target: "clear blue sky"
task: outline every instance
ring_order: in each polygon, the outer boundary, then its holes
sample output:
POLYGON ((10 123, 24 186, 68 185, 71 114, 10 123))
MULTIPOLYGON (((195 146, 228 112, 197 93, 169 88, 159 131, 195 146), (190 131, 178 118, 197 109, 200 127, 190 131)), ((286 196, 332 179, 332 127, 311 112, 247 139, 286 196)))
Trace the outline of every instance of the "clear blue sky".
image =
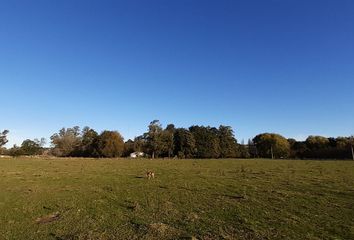
POLYGON ((22 142, 25 138, 46 137, 64 127, 87 125, 99 131, 106 129, 119 130, 126 139, 139 135, 145 131, 149 122, 157 118, 164 124, 173 123, 178 127, 188 127, 192 124, 217 126, 223 124, 232 126, 239 141, 250 138, 261 132, 274 132, 299 139, 311 134, 333 136, 354 134, 354 0, 261 0, 255 1, 159 0, 100 1, 76 0, 48 1, 5 0, 0 3, 0 63, 1 103, 0 129, 10 129, 10 144, 22 142))

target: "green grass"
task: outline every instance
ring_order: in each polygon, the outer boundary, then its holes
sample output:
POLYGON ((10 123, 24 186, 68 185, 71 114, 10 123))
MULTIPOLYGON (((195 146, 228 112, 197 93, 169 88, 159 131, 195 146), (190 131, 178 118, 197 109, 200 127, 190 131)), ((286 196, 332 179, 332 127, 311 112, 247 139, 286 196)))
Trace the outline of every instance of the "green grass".
POLYGON ((354 239, 354 162, 347 161, 243 160, 138 160, 120 159, 116 160, 68 159, 0 159, 0 239, 54 239, 58 240, 77 239, 191 239, 193 235, 198 239, 354 239), (37 224, 35 219, 55 213, 60 212, 60 218, 50 223, 37 224), (151 181, 143 177, 146 170, 154 170, 157 177, 151 181))

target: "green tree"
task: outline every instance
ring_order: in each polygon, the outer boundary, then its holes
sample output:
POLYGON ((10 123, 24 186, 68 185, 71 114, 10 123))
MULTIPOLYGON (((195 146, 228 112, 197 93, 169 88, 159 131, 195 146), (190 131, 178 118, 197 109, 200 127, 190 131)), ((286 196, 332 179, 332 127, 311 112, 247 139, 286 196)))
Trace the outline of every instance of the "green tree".
POLYGON ((148 131, 145 135, 147 145, 147 149, 152 158, 158 157, 159 154, 163 151, 164 147, 162 139, 162 127, 159 121, 160 120, 155 120, 151 122, 148 127, 148 131))
POLYGON ((7 134, 10 132, 7 130, 3 130, 5 131, 0 132, 0 147, 1 147, 7 143, 8 142, 7 138, 7 134))
POLYGON ((174 154, 176 155, 180 158, 193 158, 196 152, 196 145, 194 137, 192 133, 186 129, 183 128, 179 128, 175 130, 174 139, 174 154))
POLYGON ((166 148, 168 158, 170 158, 173 153, 174 149, 174 135, 176 130, 174 125, 169 123, 164 131, 164 136, 162 141, 164 142, 165 150, 166 148))
POLYGON ((237 155, 237 141, 235 138, 234 133, 231 127, 230 126, 226 126, 220 125, 219 129, 218 130, 219 139, 220 149, 220 157, 223 158, 235 158, 237 155))
POLYGON ((80 155, 84 157, 99 157, 100 154, 99 153, 98 145, 99 141, 99 136, 97 132, 95 130, 88 127, 84 127, 81 134, 82 135, 81 140, 81 153, 80 155))
POLYGON ((220 141, 218 133, 218 129, 209 127, 199 126, 193 126, 189 128, 190 131, 193 135, 195 140, 196 146, 196 157, 201 158, 218 158, 220 155, 220 141))
POLYGON ((285 158, 289 156, 290 152, 290 145, 287 139, 282 136, 278 134, 272 133, 264 133, 256 136, 253 140, 254 144, 256 145, 258 153, 261 157, 274 158, 285 158))
POLYGON ((309 149, 304 141, 297 141, 294 139, 288 139, 288 140, 290 147, 290 157, 293 158, 298 158, 302 159, 308 157, 309 151, 309 149))
POLYGON ((17 157, 23 155, 22 150, 22 149, 15 144, 13 147, 8 150, 8 154, 13 157, 17 157))
POLYGON ((21 151, 23 155, 38 155, 42 153, 43 151, 43 147, 45 143, 45 139, 43 138, 42 137, 41 141, 37 139, 32 140, 28 139, 23 141, 21 145, 21 151))
POLYGON ((146 147, 147 149, 146 145, 147 147, 146 138, 143 136, 137 136, 139 137, 135 137, 134 142, 134 151, 137 152, 146 152, 146 147))
POLYGON ((248 150, 248 154, 245 155, 249 157, 251 158, 255 158, 259 156, 258 155, 257 149, 253 141, 251 140, 253 139, 248 139, 248 143, 247 146, 248 150))
POLYGON ((354 143, 354 139, 352 135, 351 137, 337 137, 335 140, 335 149, 336 153, 334 157, 334 158, 349 159, 353 159, 354 161, 354 151, 353 147, 354 143))
POLYGON ((309 158, 319 158, 319 159, 335 157, 335 152, 335 148, 336 142, 335 144, 335 139, 329 139, 325 137, 321 136, 309 136, 306 140, 305 142, 307 147, 306 157, 309 158))
POLYGON ((134 145, 134 141, 133 141, 130 139, 124 143, 124 151, 123 156, 126 157, 131 156, 129 155, 135 151, 134 148, 135 150, 134 145))
POLYGON ((63 128, 57 133, 51 136, 51 142, 54 147, 53 147, 52 151, 53 155, 63 157, 76 156, 79 149, 80 149, 81 144, 80 127, 76 126, 72 128, 63 128))
POLYGON ((328 138, 321 136, 309 136, 306 140, 306 142, 307 146, 311 149, 317 149, 324 148, 328 146, 330 142, 328 138))
POLYGON ((237 157, 244 158, 249 158, 251 157, 249 149, 249 145, 248 145, 241 144, 237 145, 237 157))
POLYGON ((292 138, 288 138, 288 142, 290 147, 290 150, 289 157, 294 158, 296 158, 296 153, 295 146, 297 142, 296 140, 292 138))
POLYGON ((115 131, 103 131, 100 136, 99 139, 99 143, 98 145, 101 156, 106 157, 112 158, 114 157, 118 157, 122 156, 124 149, 124 142, 123 138, 119 132, 115 131))

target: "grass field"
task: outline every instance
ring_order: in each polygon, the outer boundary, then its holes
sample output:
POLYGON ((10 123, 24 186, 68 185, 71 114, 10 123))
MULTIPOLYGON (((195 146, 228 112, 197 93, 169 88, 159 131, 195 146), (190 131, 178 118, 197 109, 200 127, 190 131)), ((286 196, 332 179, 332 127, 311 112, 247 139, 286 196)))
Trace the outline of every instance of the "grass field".
POLYGON ((348 161, 242 160, 134 160, 122 159, 114 160, 52 159, 0 159, 0 239, 153 239, 203 239, 354 239, 354 162, 348 161), (144 179, 144 172, 149 169, 154 170, 156 174, 155 180, 144 179))

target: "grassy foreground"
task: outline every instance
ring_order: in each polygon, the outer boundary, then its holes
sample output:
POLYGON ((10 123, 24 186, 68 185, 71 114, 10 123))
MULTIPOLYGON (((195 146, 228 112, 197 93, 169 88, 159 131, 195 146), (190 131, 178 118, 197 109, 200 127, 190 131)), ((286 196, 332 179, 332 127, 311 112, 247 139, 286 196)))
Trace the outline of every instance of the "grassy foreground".
POLYGON ((0 239, 54 239, 58 240, 79 239, 191 239, 195 238, 200 239, 354 239, 354 162, 346 161, 236 160, 131 160, 127 159, 109 160, 57 159, 51 160, 41 159, 0 159, 0 239), (148 181, 144 176, 145 170, 154 170, 157 178, 148 181))

